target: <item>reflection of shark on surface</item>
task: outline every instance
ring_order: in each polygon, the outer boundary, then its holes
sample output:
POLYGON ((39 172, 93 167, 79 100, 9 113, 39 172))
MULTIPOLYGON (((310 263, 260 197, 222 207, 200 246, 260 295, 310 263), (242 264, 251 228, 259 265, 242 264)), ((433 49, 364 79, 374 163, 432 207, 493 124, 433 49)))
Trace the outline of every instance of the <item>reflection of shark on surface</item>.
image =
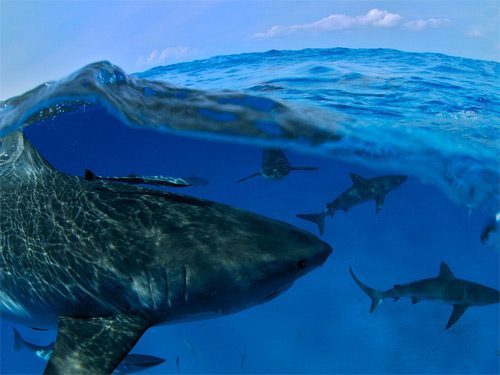
POLYGON ((106 181, 121 182, 132 184, 141 184, 161 186, 176 187, 188 187, 192 185, 189 182, 181 178, 172 177, 166 176, 144 176, 133 174, 126 176, 97 176, 95 173, 88 169, 86 169, 84 175, 85 180, 89 181, 104 180, 106 181))
MULTIPOLYGON (((164 363, 165 359, 159 357, 141 354, 131 354, 129 353, 120 363, 113 373, 114 375, 124 374, 128 374, 141 371, 164 363)), ((14 341, 14 351, 20 350, 22 348, 26 348, 44 361, 48 361, 53 351, 55 343, 53 342, 49 343, 48 345, 42 346, 31 343, 23 339, 19 332, 13 327, 14 341)))
POLYGON ((128 353, 148 328, 154 325, 214 317, 238 311, 268 301, 289 288, 296 279, 324 263, 332 251, 330 246, 313 235, 284 223, 210 201, 114 182, 86 181, 78 177, 66 175, 52 168, 36 151, 20 132, 15 132, 1 139, 0 146, 0 288, 0 311, 2 317, 33 327, 45 328, 57 326, 58 332, 53 352, 44 373, 111 373, 128 353))
POLYGON ((336 211, 341 209, 347 212, 352 207, 363 202, 374 199, 376 203, 376 214, 380 211, 385 199, 386 194, 393 190, 407 180, 407 176, 399 175, 390 175, 371 178, 364 178, 351 172, 350 176, 353 184, 349 189, 342 193, 331 202, 326 205, 326 209, 323 212, 310 214, 298 214, 297 217, 317 224, 321 235, 324 233, 324 220, 326 216, 333 216, 336 211))
POLYGON ((370 297, 372 301, 370 309, 370 313, 374 312, 384 299, 389 298, 396 300, 402 297, 406 297, 411 298, 413 304, 423 300, 433 300, 453 305, 453 310, 445 329, 448 329, 456 323, 469 306, 481 306, 500 302, 500 291, 469 281, 456 278, 446 263, 442 262, 440 267, 440 271, 438 276, 434 278, 424 279, 400 285, 396 285, 392 288, 386 291, 379 291, 369 287, 361 282, 356 276, 350 268, 350 272, 357 285, 370 297))
POLYGON ((276 180, 284 178, 292 171, 306 171, 317 170, 317 167, 311 167, 307 166, 303 167, 298 167, 292 166, 282 150, 265 148, 262 152, 262 157, 261 170, 237 181, 239 183, 258 176, 276 180))

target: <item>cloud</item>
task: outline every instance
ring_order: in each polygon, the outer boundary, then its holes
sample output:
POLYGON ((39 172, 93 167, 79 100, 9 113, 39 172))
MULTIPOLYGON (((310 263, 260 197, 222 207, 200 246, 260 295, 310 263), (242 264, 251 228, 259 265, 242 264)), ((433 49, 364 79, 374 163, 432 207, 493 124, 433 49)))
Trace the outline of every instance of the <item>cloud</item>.
POLYGON ((474 37, 483 37, 484 35, 485 34, 481 31, 476 29, 472 29, 467 32, 466 33, 467 36, 474 37))
POLYGON ((426 20, 420 19, 412 21, 406 22, 403 26, 405 29, 413 31, 422 31, 428 28, 437 28, 441 27, 446 26, 452 22, 448 19, 439 19, 431 18, 426 20))
POLYGON ((162 50, 156 49, 150 52, 146 58, 142 54, 137 60, 136 65, 140 67, 150 66, 152 65, 157 66, 165 63, 170 60, 178 60, 184 56, 189 53, 189 47, 178 46, 176 47, 167 47, 162 50))
POLYGON ((397 14, 391 13, 385 10, 372 9, 364 15, 356 16, 350 16, 342 14, 333 14, 318 21, 312 23, 287 26, 274 26, 265 32, 257 33, 252 36, 255 38, 269 38, 287 35, 302 32, 312 32, 316 31, 325 32, 341 30, 347 30, 362 27, 383 27, 388 28, 398 26, 402 17, 397 14))

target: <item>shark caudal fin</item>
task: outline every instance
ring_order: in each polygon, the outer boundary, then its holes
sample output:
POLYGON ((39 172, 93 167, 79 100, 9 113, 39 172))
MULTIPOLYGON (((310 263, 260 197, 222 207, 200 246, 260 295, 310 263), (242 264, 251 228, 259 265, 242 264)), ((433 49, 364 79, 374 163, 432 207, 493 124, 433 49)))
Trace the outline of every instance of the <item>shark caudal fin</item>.
POLYGON ((14 340, 14 345, 13 350, 16 351, 17 351, 26 346, 26 344, 24 340, 21 336, 17 329, 13 327, 12 330, 13 330, 14 340))
POLYGON ((373 313, 377 307, 381 304, 385 296, 384 292, 378 291, 375 289, 369 287, 361 282, 356 276, 353 271, 351 267, 350 267, 349 271, 353 279, 360 288, 370 297, 372 302, 370 308, 370 313, 373 313))
POLYGON ((88 169, 86 169, 85 168, 84 179, 88 181, 93 181, 97 179, 97 175, 96 177, 95 173, 88 169))
POLYGON ((318 227, 320 234, 322 235, 324 234, 325 224, 324 222, 326 214, 324 213, 316 213, 314 214, 297 214, 296 216, 302 219, 315 223, 318 227))

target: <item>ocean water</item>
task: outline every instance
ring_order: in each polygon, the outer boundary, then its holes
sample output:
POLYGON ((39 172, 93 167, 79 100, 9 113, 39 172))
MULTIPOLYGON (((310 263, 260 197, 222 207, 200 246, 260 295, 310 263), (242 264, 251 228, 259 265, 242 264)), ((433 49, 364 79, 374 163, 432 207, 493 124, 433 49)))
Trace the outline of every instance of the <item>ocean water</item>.
MULTIPOLYGON (((369 178, 393 173, 407 175, 409 180, 388 194, 380 213, 376 214, 373 200, 327 218, 324 238, 335 250, 325 265, 297 281, 289 291, 271 301, 236 314, 214 319, 151 328, 131 351, 165 358, 167 362, 144 373, 498 373, 500 369, 499 304, 470 308, 452 329, 444 330, 452 306, 435 302, 385 301, 373 314, 369 314, 370 300, 351 279, 349 267, 367 284, 382 291, 399 284, 438 275, 440 262, 445 261, 457 277, 499 289, 500 275, 498 234, 487 245, 480 241, 481 232, 500 210, 499 195, 500 64, 428 53, 411 53, 382 49, 343 49, 339 48, 240 54, 172 65, 130 75, 108 62, 92 63, 62 80, 41 85, 27 93, 0 103, 0 136, 20 128, 35 147, 57 170, 80 177, 87 168, 103 176, 138 175, 199 176, 210 183, 172 191, 224 203, 284 221, 317 234, 317 228, 295 214, 322 211, 327 203, 351 186, 350 172, 369 178), (283 148, 292 165, 317 166, 318 171, 296 171, 279 181, 258 177, 237 185, 237 180, 259 170, 262 147, 283 148)), ((13 351, 12 323, 1 318, 1 373, 42 373, 45 363, 26 349, 13 351)), ((55 331, 36 331, 16 325, 28 341, 45 345, 55 338, 55 331)))

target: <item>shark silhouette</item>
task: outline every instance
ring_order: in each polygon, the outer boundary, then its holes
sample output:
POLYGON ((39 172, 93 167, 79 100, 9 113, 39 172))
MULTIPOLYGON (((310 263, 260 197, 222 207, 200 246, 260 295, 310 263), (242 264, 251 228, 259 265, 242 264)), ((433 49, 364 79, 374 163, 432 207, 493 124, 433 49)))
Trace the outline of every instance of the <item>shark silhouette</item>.
POLYGON ((236 182, 239 183, 255 177, 260 176, 270 179, 278 180, 284 178, 292 171, 306 171, 317 170, 317 167, 304 166, 304 167, 291 166, 290 162, 282 150, 266 148, 262 152, 262 157, 261 170, 241 179, 236 182))
POLYGON ((481 306, 500 302, 500 291, 469 281, 456 278, 446 263, 442 262, 440 267, 440 271, 438 277, 420 280, 400 285, 396 285, 392 288, 386 291, 379 291, 369 287, 361 282, 350 268, 351 276, 359 287, 370 297, 372 301, 370 309, 370 313, 374 312, 384 299, 391 298, 397 300, 402 297, 406 297, 411 298, 413 304, 423 300, 431 300, 443 302, 453 306, 452 313, 445 328, 448 329, 456 323, 467 309, 469 306, 481 306))
POLYGON ((66 175, 52 168, 19 132, 13 132, 0 140, 0 279, 0 312, 3 317, 28 326, 44 328, 57 327, 57 336, 53 352, 45 370, 45 374, 94 374, 111 373, 118 365, 148 328, 156 325, 214 317, 238 311, 268 301, 288 289, 295 280, 324 263, 332 251, 330 246, 313 235, 284 223, 210 201, 109 181, 86 181, 79 177, 66 175))
POLYGON ((352 186, 341 194, 331 202, 326 205, 326 209, 322 212, 309 214, 298 214, 297 217, 313 222, 317 225, 321 235, 324 233, 325 226, 324 219, 328 216, 333 216, 336 211, 341 209, 347 212, 351 207, 369 200, 375 200, 376 206, 376 213, 380 212, 385 199, 386 194, 393 190, 407 180, 407 176, 399 175, 390 175, 371 178, 364 178, 351 172, 350 177, 352 181, 352 186))

